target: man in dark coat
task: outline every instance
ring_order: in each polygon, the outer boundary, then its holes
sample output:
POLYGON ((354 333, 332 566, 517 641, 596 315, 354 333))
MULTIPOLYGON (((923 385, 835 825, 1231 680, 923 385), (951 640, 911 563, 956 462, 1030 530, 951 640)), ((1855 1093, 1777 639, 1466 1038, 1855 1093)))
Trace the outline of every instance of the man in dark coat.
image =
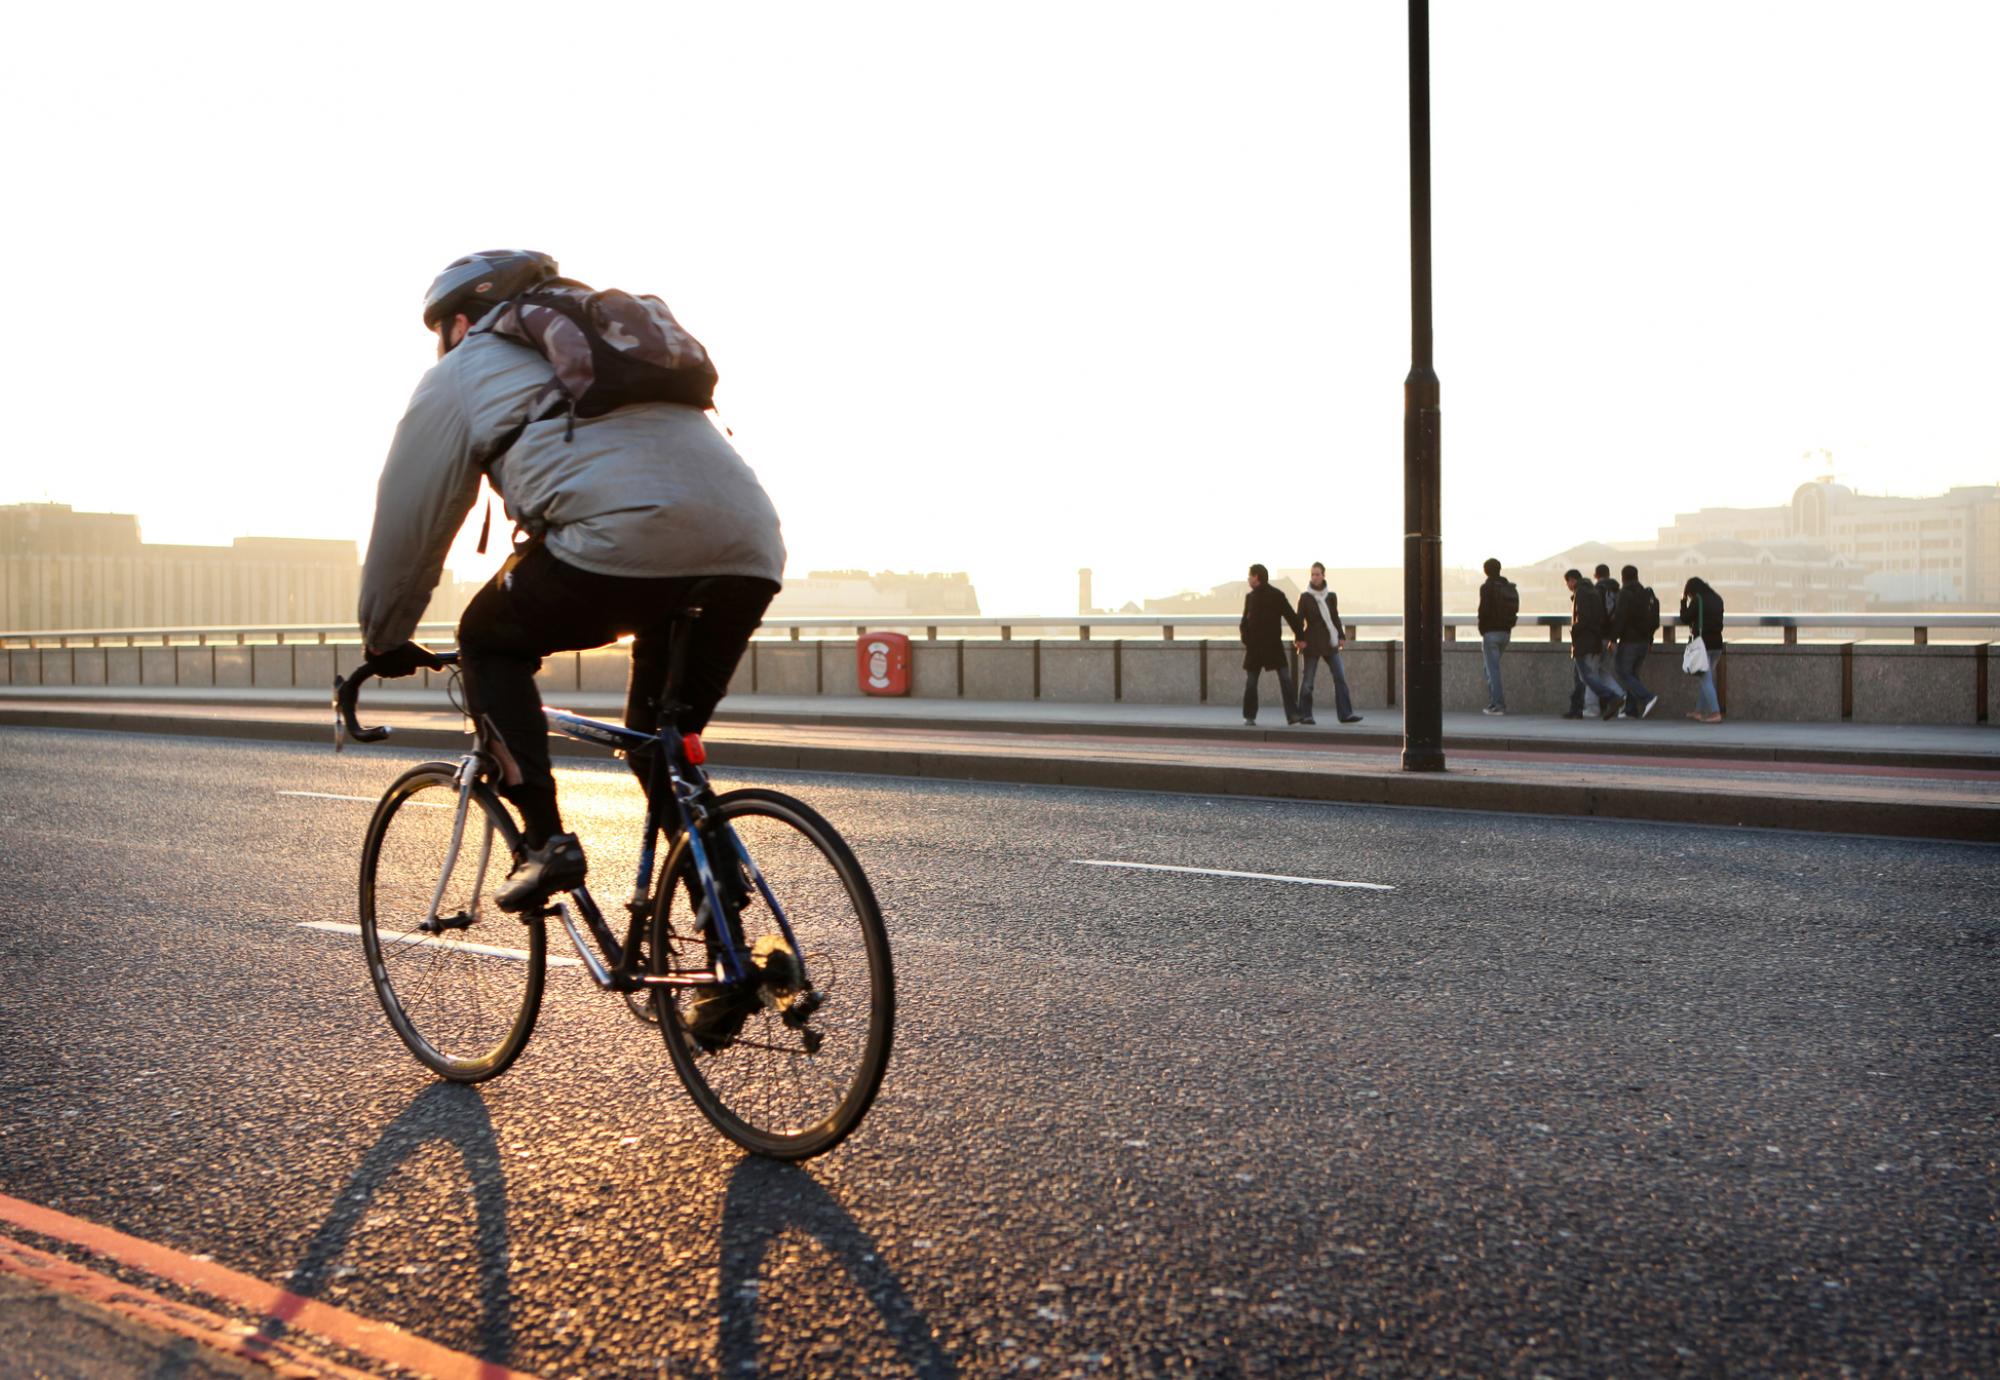
POLYGON ((1246 649, 1243 664, 1246 674, 1243 708, 1245 725, 1254 727, 1259 706, 1258 685, 1262 671, 1275 670, 1279 678, 1287 724, 1300 722, 1291 671, 1282 642, 1282 624, 1290 624, 1296 648, 1304 648, 1304 626, 1285 595, 1269 584, 1268 570, 1261 564, 1252 564, 1248 572, 1249 586, 1240 627, 1241 639, 1246 649))
POLYGON ((1486 681, 1489 693, 1489 703, 1482 712, 1489 715, 1504 715, 1506 711, 1500 664, 1501 656, 1511 639, 1511 630, 1517 625, 1520 600, 1518 588, 1501 574, 1502 566, 1497 558, 1488 558, 1482 566, 1487 577, 1480 589, 1477 620, 1481 637, 1486 681))
MULTIPOLYGON (((1605 616, 1602 648, 1593 665, 1599 680, 1616 685, 1615 666, 1615 638, 1612 631, 1616 604, 1620 591, 1619 582, 1611 578, 1608 564, 1599 562, 1594 571, 1594 585, 1602 597, 1605 616)), ((1586 715, 1599 713, 1602 705, 1594 690, 1586 691, 1584 710, 1586 715)))
POLYGON ((1613 677, 1626 696, 1626 717, 1643 718, 1652 712, 1658 701, 1639 678, 1639 670, 1649 651, 1658 623, 1657 603, 1652 590, 1640 583, 1637 568, 1628 564, 1622 568, 1620 590, 1608 634, 1615 643, 1613 677))
POLYGON ((1579 570, 1571 569, 1563 576, 1572 596, 1572 647, 1574 678, 1569 710, 1562 717, 1569 719, 1584 718, 1584 698, 1586 689, 1598 698, 1603 719, 1611 719, 1623 704, 1623 697, 1618 689, 1599 675, 1596 665, 1604 650, 1608 619, 1602 592, 1593 584, 1584 580, 1579 570))

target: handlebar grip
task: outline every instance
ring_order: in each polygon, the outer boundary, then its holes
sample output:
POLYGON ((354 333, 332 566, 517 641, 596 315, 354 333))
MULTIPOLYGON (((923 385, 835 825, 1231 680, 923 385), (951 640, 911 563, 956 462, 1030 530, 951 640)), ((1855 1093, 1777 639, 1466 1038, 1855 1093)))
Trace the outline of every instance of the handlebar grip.
POLYGON ((335 710, 335 750, 339 752, 348 739, 363 743, 379 742, 391 736, 391 729, 386 726, 362 728, 357 719, 358 694, 362 684, 377 673, 373 660, 365 661, 346 677, 336 677, 334 681, 333 706, 335 710))
MULTIPOLYGON (((388 726, 362 727, 357 720, 358 695, 363 682, 380 675, 383 658, 394 654, 365 660, 347 676, 334 678, 332 702, 335 712, 335 750, 339 751, 348 739, 363 743, 374 743, 390 738, 392 730, 388 726)), ((458 651, 431 653, 426 649, 419 649, 428 660, 428 669, 442 669, 457 664, 460 659, 458 651)), ((396 675, 405 674, 409 668, 407 663, 397 662, 396 675)))

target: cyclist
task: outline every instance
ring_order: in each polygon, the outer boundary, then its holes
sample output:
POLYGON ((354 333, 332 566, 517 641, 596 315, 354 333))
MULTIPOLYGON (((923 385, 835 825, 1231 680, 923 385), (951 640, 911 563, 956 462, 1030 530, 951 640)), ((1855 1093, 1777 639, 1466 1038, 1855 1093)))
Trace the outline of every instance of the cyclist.
MULTIPOLYGON (((534 534, 465 608, 458 631, 468 710, 491 725, 506 749, 501 792, 521 813, 527 850, 494 897, 508 912, 526 911, 585 881, 588 863, 560 816, 536 674, 545 655, 606 645, 635 634, 625 723, 646 732, 656 729, 667 670, 669 620, 696 603, 676 728, 691 734, 705 726, 781 580, 785 554, 776 511, 750 468, 696 406, 651 402, 620 407, 596 417, 530 416, 530 404, 555 376, 550 363, 532 347, 479 328, 497 306, 558 274, 556 260, 534 251, 500 250, 468 255, 449 264, 426 292, 421 319, 437 335, 439 362, 420 380, 385 461, 362 579, 359 618, 368 654, 386 676, 407 675, 434 659, 410 639, 439 579, 445 556, 487 476, 519 529, 534 534)), ((644 785, 649 764, 632 761, 644 785)))

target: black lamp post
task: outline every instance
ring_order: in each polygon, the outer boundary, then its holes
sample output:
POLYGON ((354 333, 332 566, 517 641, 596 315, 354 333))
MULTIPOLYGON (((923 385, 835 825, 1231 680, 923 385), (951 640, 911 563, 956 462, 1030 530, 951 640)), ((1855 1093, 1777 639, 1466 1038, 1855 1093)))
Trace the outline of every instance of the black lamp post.
POLYGON ((1404 738, 1402 765, 1406 771, 1444 771, 1442 739, 1442 618, 1439 383, 1433 368, 1431 277, 1428 22, 1428 0, 1409 0, 1409 69, 1411 212, 1412 363, 1405 382, 1404 466, 1405 470, 1405 586, 1403 692, 1404 738))

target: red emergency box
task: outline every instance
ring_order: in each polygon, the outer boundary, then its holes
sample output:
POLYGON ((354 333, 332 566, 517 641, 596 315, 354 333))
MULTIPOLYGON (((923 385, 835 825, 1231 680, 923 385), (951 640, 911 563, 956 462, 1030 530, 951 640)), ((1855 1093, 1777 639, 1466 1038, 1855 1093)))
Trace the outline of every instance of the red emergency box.
POLYGON ((864 694, 879 696, 907 696, 910 691, 910 638, 894 631, 865 634, 857 643, 857 664, 859 687, 864 694))

